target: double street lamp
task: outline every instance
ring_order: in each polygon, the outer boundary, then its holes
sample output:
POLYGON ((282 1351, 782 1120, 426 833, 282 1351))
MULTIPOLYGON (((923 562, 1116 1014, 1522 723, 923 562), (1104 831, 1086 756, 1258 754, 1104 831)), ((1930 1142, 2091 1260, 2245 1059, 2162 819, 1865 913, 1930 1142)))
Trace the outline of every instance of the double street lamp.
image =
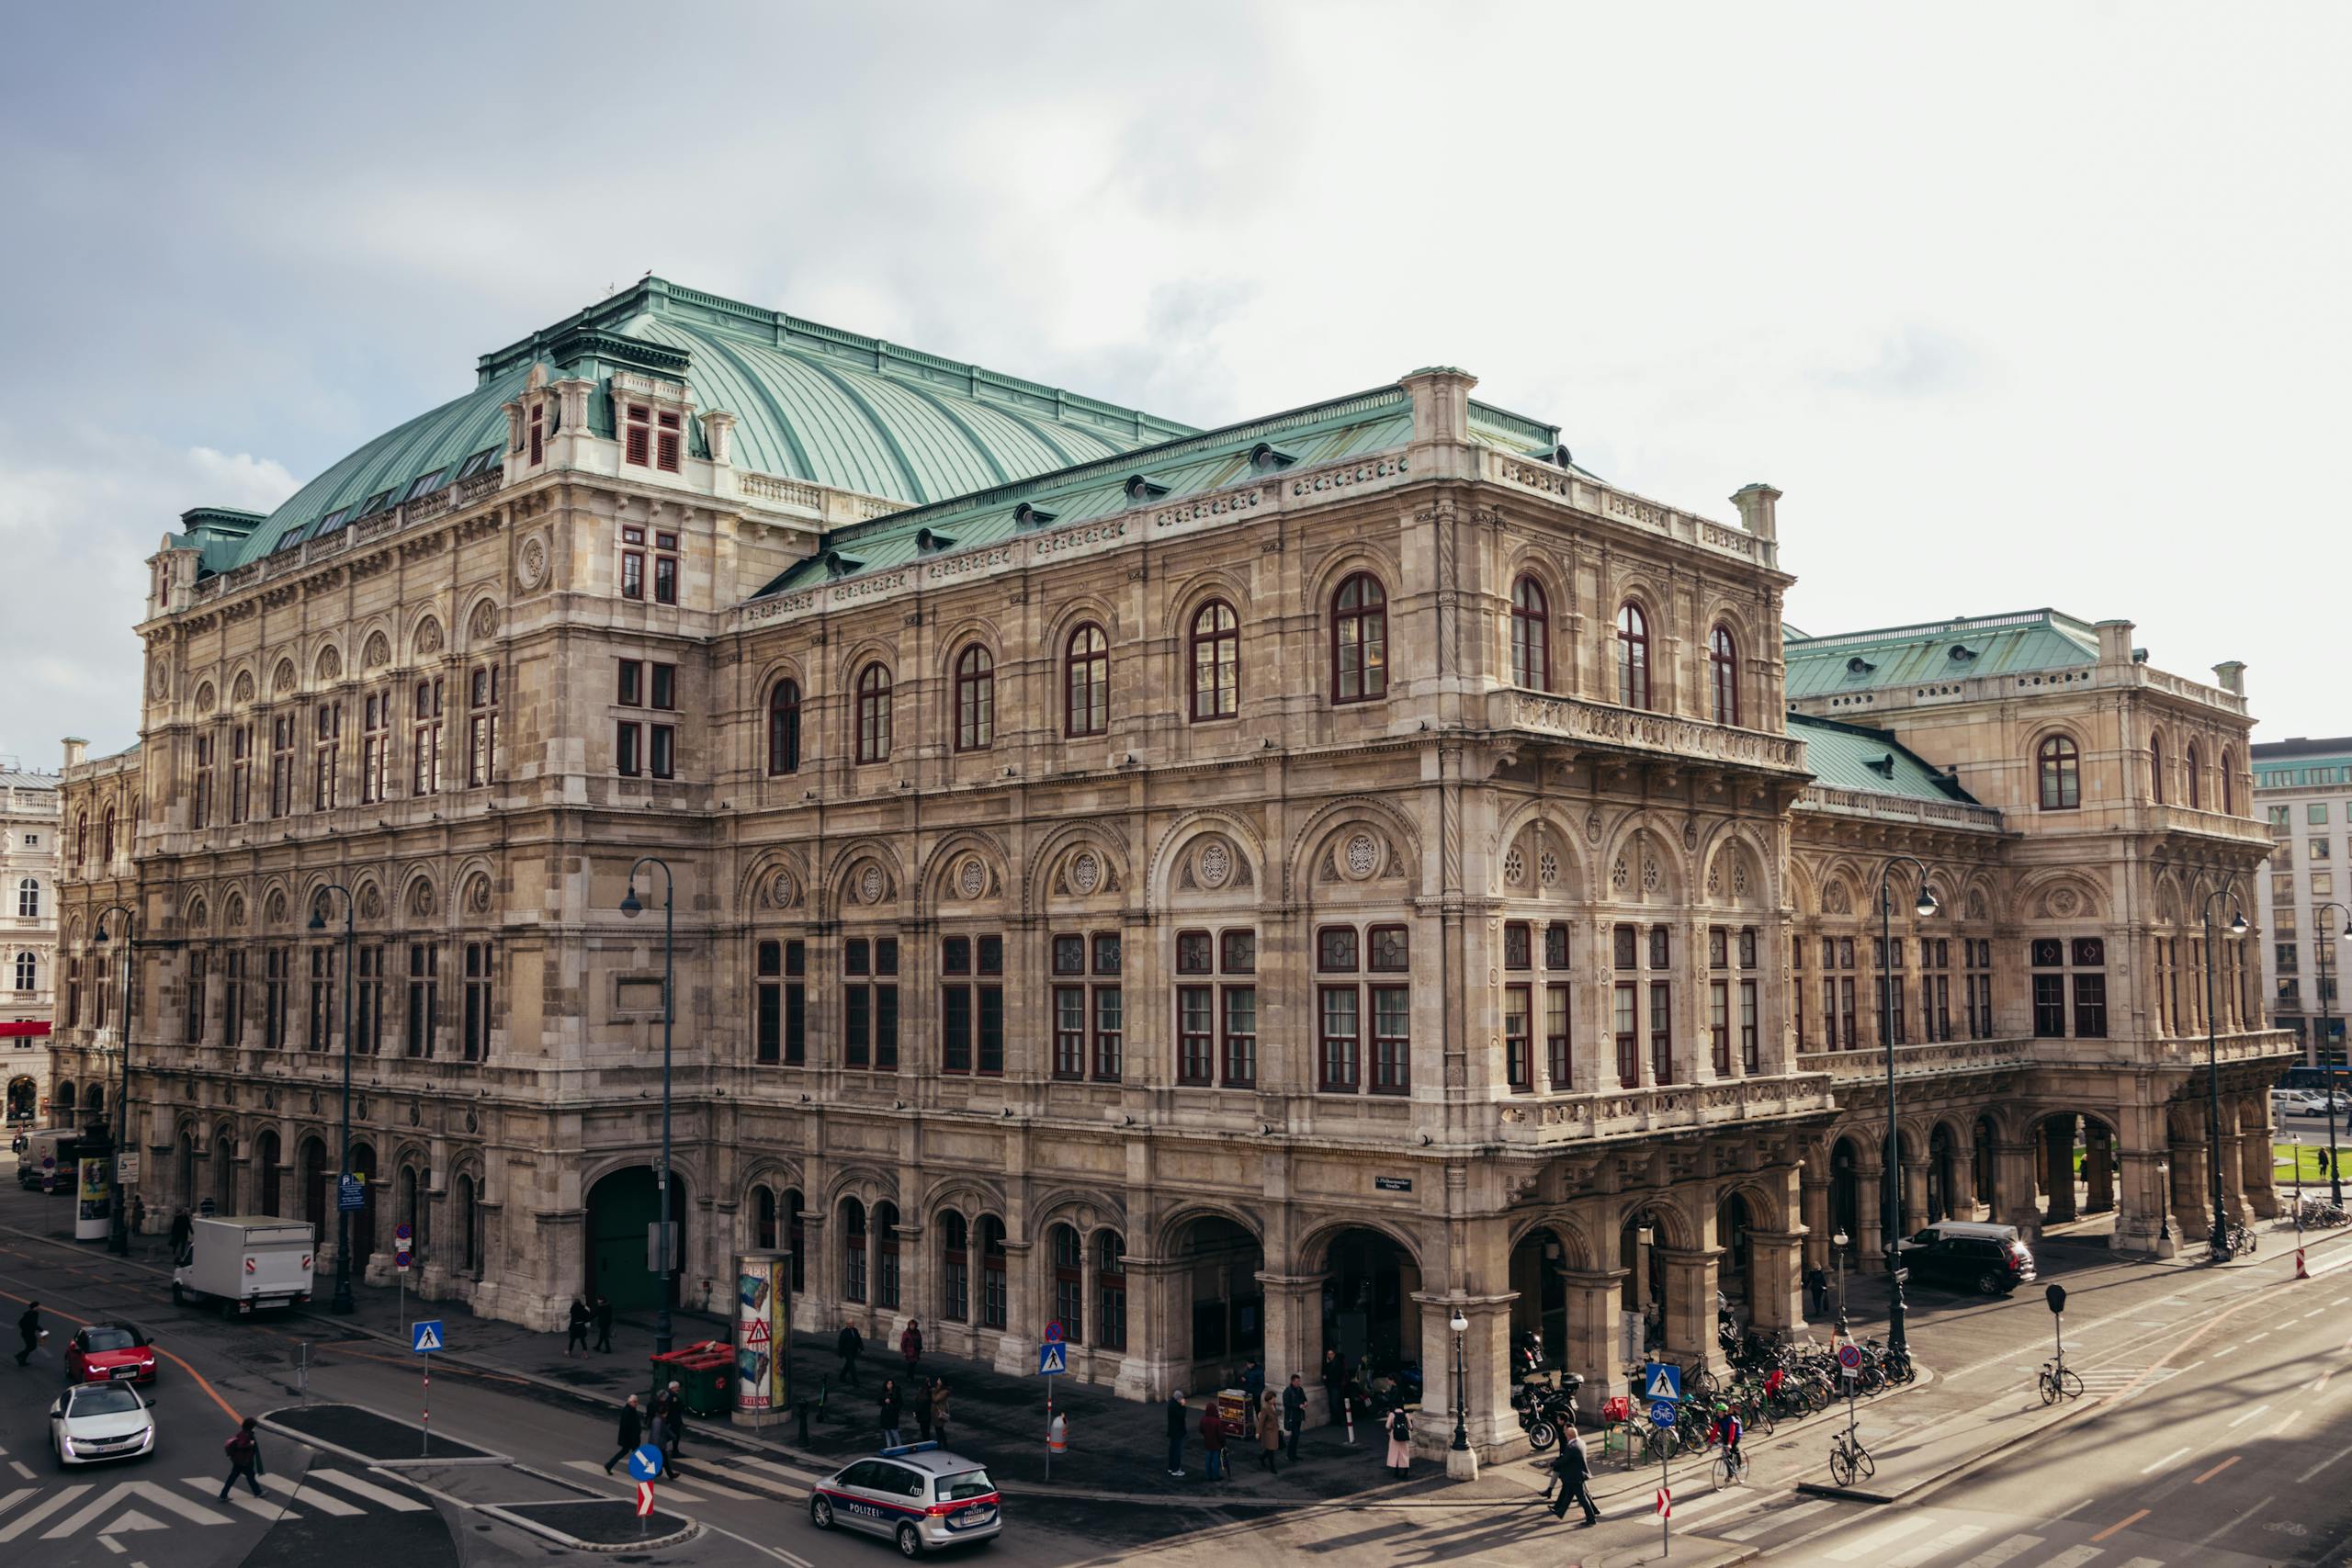
POLYGON ((625 917, 633 918, 644 910, 634 883, 639 871, 649 864, 661 867, 664 874, 664 967, 662 989, 662 1077, 661 1158, 657 1172, 659 1292, 655 1337, 655 1354, 668 1354, 672 1348, 673 1334, 670 1296, 675 1239, 672 1215, 670 1173, 672 1152, 672 1063, 673 1021, 674 926, 674 880, 670 866, 659 857, 642 856, 631 865, 626 895, 618 908, 625 917))
MULTIPOLYGON (((2342 1182, 2338 1171, 2336 1100, 2341 1080, 2329 1060, 2329 1030, 2333 984, 2329 959, 2334 948, 2322 930, 2316 953, 2321 1014, 2317 1047, 2327 1106, 2329 1143, 2329 1168, 2331 1201, 2340 1206, 2343 1201, 2342 1182)), ((2315 905, 2312 917, 2316 924, 2321 919, 2321 910, 2334 910, 2345 915, 2347 924, 2339 934, 2340 940, 2352 942, 2352 909, 2340 901, 2325 900, 2315 905)))
POLYGON ((342 1203, 341 1186, 350 1176, 353 1022, 352 1014, 356 935, 355 908, 350 890, 339 883, 322 888, 308 928, 312 933, 326 930, 325 894, 341 893, 345 905, 343 984, 343 1077, 341 1115, 341 1149, 338 1165, 336 1272, 331 1310, 337 1314, 350 1314, 356 1311, 349 1269, 350 1213, 342 1203))
POLYGON ((119 902, 99 911, 94 935, 96 944, 107 944, 110 937, 105 922, 108 916, 119 914, 122 923, 123 977, 120 997, 119 1078, 116 1098, 117 1128, 115 1141, 116 1168, 110 1183, 113 1198, 107 1251, 118 1256, 128 1255, 129 1246, 125 1188, 121 1179, 121 1156, 128 1145, 128 1060, 132 1001, 135 914, 119 902))
POLYGON ((2243 937, 2250 927, 2234 896, 2225 887, 2210 892, 2203 905, 2202 919, 2206 935, 2204 954, 2209 1054, 2210 1198, 2211 1208, 2211 1228, 2208 1245, 2214 1261, 2226 1261, 2232 1255, 2223 1195, 2222 1135, 2218 1070, 2216 972, 2219 965, 2218 940, 2214 927, 2214 905, 2222 898, 2230 899, 2231 918, 2227 930, 2233 937, 2243 937))
POLYGON ((1882 1237, 1890 1287, 1888 1341, 1891 1350, 1906 1351, 1905 1309, 1900 1268, 1901 1177, 1895 1090, 1896 990, 1891 921, 1894 894, 1892 877, 1896 866, 1907 864, 1918 870, 1918 890, 1914 913, 1922 920, 1938 913, 1939 904, 1928 880, 1928 867, 1912 856, 1891 857, 1883 869, 1879 901, 1882 917, 1882 935, 1879 954, 1883 1042, 1885 1053, 1887 1114, 1882 1195, 1882 1237))

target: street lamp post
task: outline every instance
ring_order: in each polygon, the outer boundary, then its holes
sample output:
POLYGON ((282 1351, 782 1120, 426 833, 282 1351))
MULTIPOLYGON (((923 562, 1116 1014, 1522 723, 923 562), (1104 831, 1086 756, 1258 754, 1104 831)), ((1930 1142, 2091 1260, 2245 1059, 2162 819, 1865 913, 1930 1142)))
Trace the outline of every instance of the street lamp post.
POLYGON ((1476 1480, 1477 1473, 1477 1458, 1466 1438, 1466 1368, 1465 1336, 1470 1323, 1458 1304, 1451 1315, 1448 1325, 1454 1337, 1455 1361, 1454 1389, 1455 1424, 1447 1462, 1447 1472, 1449 1480, 1476 1480))
POLYGON ((120 1177, 122 1154, 128 1144, 128 1061, 131 1011, 135 914, 126 907, 116 903, 100 911, 94 934, 96 942, 103 945, 110 940, 104 922, 107 916, 119 913, 122 918, 123 945, 123 981, 120 998, 119 1080, 116 1097, 117 1130, 115 1140, 116 1167, 111 1183, 113 1197, 107 1251, 119 1257, 128 1254, 127 1194, 120 1177))
MULTIPOLYGON (((2329 962, 2334 947, 2322 930, 2317 952, 2319 993, 2321 1011, 2318 1049, 2327 1102, 2330 1193, 2333 1203, 2342 1205, 2343 1193, 2338 1164, 2335 1107, 2339 1080, 2334 1067, 2324 1060, 2328 1053, 2333 964, 2329 962)), ((2340 901, 2327 900, 2316 904, 2312 917, 2315 923, 2321 919, 2321 910, 2333 909, 2346 916, 2346 925, 2339 934, 2340 940, 2352 942, 2352 909, 2340 901)))
POLYGON ((2294 1209, 2296 1223, 2299 1258, 2302 1250, 2302 1230, 2303 1226, 2301 1163, 2301 1134, 2290 1135, 2290 1151, 2294 1168, 2294 1209))
POLYGON ((670 1298, 674 1237, 670 1193, 672 1145, 672 1066, 673 1021, 674 927, 674 880, 671 868, 659 857, 640 856, 632 865, 620 913, 632 919, 645 908, 637 896, 634 880, 639 870, 649 864, 659 866, 664 873, 664 970, 662 992, 662 1145, 657 1183, 660 1236, 655 1354, 668 1354, 672 1348, 673 1330, 670 1298))
POLYGON ((1848 1322, 1843 1285, 1844 1266, 1847 1249, 1852 1238, 1841 1229, 1832 1236, 1833 1258, 1837 1269, 1838 1307, 1834 1327, 1838 1334, 1846 1334, 1848 1322))
POLYGON ((1882 1203, 1882 1238, 1890 1287, 1888 1345, 1896 1353, 1907 1350, 1905 1300, 1900 1275, 1901 1173, 1896 1111, 1894 1051, 1896 1007, 1891 919, 1893 894, 1892 873, 1900 864, 1917 867, 1920 884, 1914 911, 1920 920, 1932 917, 1939 908, 1928 880, 1928 867, 1914 857, 1897 855, 1883 866, 1880 897, 1882 937, 1879 959, 1887 1111, 1882 1203))
MULTIPOLYGON (((2170 1206, 2169 1168, 2168 1161, 2159 1159, 2156 1167, 2159 1187, 2158 1205, 2160 1217, 2159 1246, 2168 1247, 2172 1239, 2169 1234, 2169 1210, 2170 1206)), ((2168 1252, 2161 1256, 2171 1256, 2168 1252)))
POLYGON ((356 948, 356 911, 350 889, 336 883, 321 889, 321 901, 314 906, 308 930, 316 932, 327 929, 323 908, 325 893, 340 893, 345 905, 343 976, 343 1077, 341 1108, 341 1126, 336 1202, 337 1228, 336 1271, 331 1311, 341 1315, 356 1313, 349 1265, 350 1225, 349 1212, 342 1206, 341 1183, 350 1176, 353 1032, 353 993, 356 948))
POLYGON ((2218 941, 2214 927, 2213 911, 2216 901, 2227 897, 2231 902, 2231 919, 2227 929, 2233 936, 2244 936, 2249 928, 2241 906, 2226 888, 2217 888, 2208 895, 2201 912, 2206 935, 2204 957, 2209 1055, 2210 1198, 2212 1214, 2209 1250, 2213 1261, 2225 1261, 2231 1255, 2223 1195, 2218 1067, 2216 972, 2218 965, 2218 941))

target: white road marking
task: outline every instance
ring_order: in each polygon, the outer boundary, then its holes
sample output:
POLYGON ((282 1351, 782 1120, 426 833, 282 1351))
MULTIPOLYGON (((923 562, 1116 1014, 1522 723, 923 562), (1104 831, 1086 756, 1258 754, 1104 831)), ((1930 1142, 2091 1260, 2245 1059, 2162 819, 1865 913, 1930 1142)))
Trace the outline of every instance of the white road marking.
POLYGON ((241 1489, 232 1489, 224 1502, 215 1489, 217 1483, 200 1476, 183 1478, 193 1490, 210 1495, 216 1503, 234 1506, 253 1516, 273 1522, 283 1517, 289 1519, 299 1519, 303 1517, 300 1512, 270 1502, 241 1489))
POLYGON ((2303 1412, 2298 1411, 2291 1411, 2270 1430, 2273 1437, 2283 1437, 2303 1412))
POLYGON ((2078 1545, 2046 1561, 2040 1568, 2077 1568, 2104 1554, 2103 1549, 2086 1545, 2078 1545))
POLYGON ((2251 1345, 2267 1337, 2272 1331, 2266 1330, 2259 1333, 2250 1336, 2245 1343, 2251 1345))
POLYGON ((2347 1457, 2352 1457, 2352 1446, 2346 1446, 2308 1470, 2297 1477, 2298 1483, 2306 1483, 2322 1472, 2341 1461, 2347 1457))
POLYGON ((731 1462, 739 1467, 747 1466, 809 1484, 823 1478, 821 1473, 778 1463, 760 1457, 742 1455, 735 1458, 731 1462))
POLYGON ((13 1491, 4 1495, 0 1495, 0 1514, 4 1514, 17 1504, 27 1498, 37 1495, 37 1489, 26 1488, 13 1491))
MULTIPOLYGON (((656 1483, 662 1499, 695 1503, 706 1501, 697 1492, 678 1482, 662 1480, 656 1483)), ((573 1460, 565 1461, 569 1468, 603 1474, 602 1467, 592 1461, 573 1460)), ((616 1475, 605 1477, 633 1495, 637 1483, 633 1481, 623 1481, 616 1475)), ((696 1478, 695 1485, 703 1483, 696 1478)))
POLYGON ((1747 1540, 1767 1530, 1793 1521, 1830 1506, 1830 1499, 1818 1499, 1772 1514, 1737 1531, 1727 1532, 1724 1539, 1735 1540, 1747 1540))
POLYGON ((2315 1308, 2301 1315, 2304 1320, 2318 1315, 2326 1308, 2315 1308))
POLYGON ((299 1500, 304 1505, 334 1517, 356 1517, 365 1513, 364 1509, 353 1506, 327 1495, 320 1488, 305 1488, 277 1475, 265 1475, 260 1478, 263 1485, 271 1492, 281 1494, 290 1500, 299 1500))
POLYGON ((2169 1465, 2193 1451, 2191 1447, 2185 1446, 2142 1469, 2139 1473, 2143 1476, 2148 1475, 2169 1465))
POLYGON ((2146 1557, 2135 1557, 2121 1564, 2120 1568, 2165 1568, 2163 1560, 2146 1557))
POLYGON ((2007 1538, 1961 1564, 1959 1568, 1996 1568, 2023 1552, 2041 1544, 2045 1538, 2030 1534, 2017 1534, 2007 1538))
POLYGON ((430 1506, 376 1485, 360 1478, 337 1470, 314 1467, 308 1473, 307 1480, 326 1481, 345 1490, 400 1512, 430 1511, 430 1506))
POLYGON ((34 1472, 22 1461, 11 1459, 9 1461, 10 1467, 16 1473, 19 1479, 29 1481, 36 1479, 34 1472))
POLYGON ((76 1483, 62 1490, 0 1528, 0 1542, 14 1540, 51 1514, 61 1510, 92 1489, 89 1483, 76 1483))
POLYGON ((2234 1343, 2215 1352, 2213 1358, 2217 1359, 2227 1357, 2241 1348, 2243 1345, 2234 1343))
POLYGON ((1853 1562, 1874 1556, 1891 1542, 1928 1527, 1935 1521, 1929 1517, 1923 1515, 1908 1519, 1895 1521, 1827 1554, 1828 1561, 1853 1562))
POLYGON ((2266 1509, 2276 1499, 2276 1494, 2265 1496, 2252 1506, 2232 1518, 2199 1539, 2199 1545, 2210 1543, 2266 1509))
POLYGON ((103 1546, 111 1552, 118 1555, 126 1554, 127 1550, 109 1534, 102 1534, 98 1539, 103 1546))
POLYGON ((2205 1364, 2205 1359, 2200 1358, 2199 1359, 2177 1370, 2178 1372, 2185 1373, 2205 1364))
POLYGON ((696 1473, 688 1479, 695 1490, 733 1500, 754 1501, 765 1501, 753 1493, 742 1491, 714 1480, 702 1469, 698 1467, 696 1473))
POLYGON ((1985 1532, 1986 1527, 1972 1524, 1963 1524, 1953 1527, 1943 1533, 1887 1560, 1886 1568, 1918 1568, 1931 1559, 1962 1548, 1985 1532))
POLYGON ((2271 1406, 2267 1403, 2245 1411, 2226 1424, 2225 1429, 2232 1429, 2251 1420, 2267 1411, 2271 1406))
POLYGON ((2086 1496, 2078 1500, 2065 1508, 2049 1517, 2049 1522, 2054 1522, 2064 1519, 2092 1499, 2086 1496))

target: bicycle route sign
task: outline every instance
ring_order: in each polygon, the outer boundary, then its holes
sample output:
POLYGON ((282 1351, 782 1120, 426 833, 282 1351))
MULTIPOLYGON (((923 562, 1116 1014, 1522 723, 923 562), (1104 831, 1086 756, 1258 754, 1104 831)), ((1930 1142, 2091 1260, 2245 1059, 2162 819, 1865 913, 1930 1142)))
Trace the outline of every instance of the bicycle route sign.
POLYGON ((1858 1378, 1862 1358, 1860 1347, 1848 1342, 1838 1348, 1837 1357, 1843 1376, 1849 1379, 1858 1378))
POLYGON ((1653 1425, 1662 1427, 1672 1427, 1676 1422, 1678 1406, 1673 1401, 1658 1400, 1651 1404, 1649 1409, 1650 1419, 1653 1425))

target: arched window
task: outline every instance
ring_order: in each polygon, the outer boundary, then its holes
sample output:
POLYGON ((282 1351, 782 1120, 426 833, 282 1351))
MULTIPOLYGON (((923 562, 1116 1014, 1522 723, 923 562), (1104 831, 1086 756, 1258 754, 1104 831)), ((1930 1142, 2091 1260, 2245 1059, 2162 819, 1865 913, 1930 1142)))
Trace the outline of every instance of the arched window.
POLYGON ((970 1311, 969 1237, 967 1223, 961 1213, 950 1210, 940 1216, 942 1242, 942 1293, 939 1315, 946 1321, 967 1322, 970 1311))
POLYGON ((995 1216, 983 1216, 978 1224, 978 1248, 981 1259, 981 1292, 979 1305, 979 1327, 1001 1330, 1007 1327, 1009 1308, 1006 1237, 1004 1223, 995 1216))
POLYGON ((955 666, 955 684, 956 724, 956 750, 967 751, 989 748, 993 740, 994 698, 992 657, 985 647, 975 642, 958 654, 955 666))
POLYGON ((886 761, 891 745, 891 679, 888 671, 878 660, 865 666, 856 683, 856 761, 862 764, 886 761))
MULTIPOLYGON (((2041 810, 2072 809, 2080 804, 2079 752, 2076 744, 2066 735, 2053 735, 2042 740, 2038 752, 2039 797, 2041 810)), ((2194 747, 2189 753, 2193 769, 2194 747)))
POLYGON ((1232 716, 1238 713, 1238 616, 1230 605, 1220 600, 1204 604, 1193 617, 1190 637, 1191 680, 1191 716, 1194 721, 1232 716))
POLYGON ((2197 744, 2192 740, 2187 747, 2185 756, 2188 778, 2187 785, 2188 804, 2191 809, 2202 809, 2202 786, 2200 773, 2200 753, 2197 744))
POLYGON ((2235 815, 2234 779, 2234 760, 2231 751, 2226 749, 2222 755, 2220 768, 2220 783, 2221 808, 2225 815, 2235 815))
POLYGON ((1638 605, 1629 600, 1623 604, 1617 618, 1618 667, 1621 706, 1647 710, 1651 705, 1649 640, 1645 617, 1638 605))
POLYGON ((791 1258, 792 1289, 795 1292, 806 1292, 806 1230, 803 1200, 799 1190, 787 1190, 784 1196, 786 1246, 791 1258))
POLYGON ((1521 576, 1514 583, 1510 614, 1510 648, 1512 684, 1521 688, 1542 691, 1550 690, 1548 614, 1544 592, 1532 576, 1521 576))
POLYGON ((898 1211, 895 1205, 887 1202, 876 1205, 873 1213, 876 1257, 875 1305, 888 1310, 897 1310, 900 1305, 901 1264, 898 1211))
POLYGON ((38 964, 36 956, 31 951, 20 951, 16 957, 14 968, 14 988, 19 992, 29 992, 37 989, 38 964))
POLYGON ((777 1245, 777 1214, 775 1192, 763 1184, 753 1189, 753 1247, 758 1250, 775 1250, 777 1245))
POLYGON ((24 919, 35 919, 40 915, 40 885, 36 877, 27 876, 20 879, 17 891, 17 915, 24 919))
POLYGON ((1055 1316, 1070 1343, 1084 1344, 1085 1295, 1083 1277, 1083 1249, 1078 1232, 1069 1224, 1057 1224, 1048 1234, 1053 1275, 1055 1316))
POLYGON ((1741 723, 1737 660, 1735 639, 1728 626, 1718 623, 1710 635, 1709 651, 1713 721, 1719 724, 1736 727, 1741 723))
POLYGON ((112 864, 115 848, 116 812, 110 804, 103 813, 100 836, 99 863, 102 867, 112 864))
POLYGON ((458 1267, 461 1273, 478 1275, 482 1268, 481 1230, 478 1191, 473 1177, 462 1174, 458 1180, 454 1208, 458 1237, 458 1267))
POLYGON ((77 815, 74 856, 76 864, 87 865, 88 837, 89 827, 86 811, 77 815))
POLYGON ((1354 573, 1343 581, 1335 594, 1332 626, 1332 688, 1334 703, 1349 703, 1385 698, 1386 680, 1386 626, 1385 592, 1377 580, 1367 573, 1354 573))
POLYGON ((1066 734, 1073 737, 1101 734, 1107 729, 1108 696, 1108 640, 1100 627, 1087 623, 1071 633, 1066 649, 1066 734))
POLYGON ((1094 1234, 1098 1307, 1095 1342, 1101 1348, 1125 1350, 1126 1344, 1126 1285, 1125 1274, 1123 1237, 1117 1232, 1105 1229, 1094 1234))
POLYGON ((103 1084, 92 1083, 85 1091, 83 1107, 84 1116, 93 1122, 100 1118, 105 1114, 105 1089, 103 1084))
POLYGON ((772 689, 768 705, 768 773, 775 777, 796 773, 800 762, 801 742, 800 691, 796 682, 788 678, 779 680, 772 689))
POLYGON ((2161 806, 2165 801, 2165 761, 2161 736, 2153 736, 2150 744, 2150 759, 2153 801, 2161 806))
POLYGON ((865 1209, 856 1198, 844 1199, 842 1211, 843 1259, 843 1294, 848 1301, 863 1303, 867 1299, 868 1279, 868 1243, 865 1209))

